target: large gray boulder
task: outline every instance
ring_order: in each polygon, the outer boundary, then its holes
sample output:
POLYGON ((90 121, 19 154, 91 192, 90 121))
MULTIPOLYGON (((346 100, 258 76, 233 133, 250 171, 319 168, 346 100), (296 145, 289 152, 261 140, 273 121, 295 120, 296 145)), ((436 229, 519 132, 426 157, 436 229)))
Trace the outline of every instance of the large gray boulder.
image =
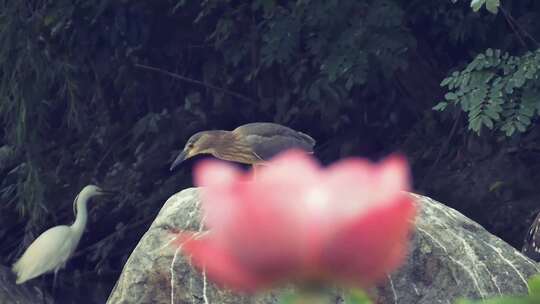
MULTIPOLYGON (((540 271, 538 265, 527 258, 500 239, 492 235, 479 225, 458 212, 425 196, 410 194, 414 196, 419 207, 419 212, 416 222, 416 230, 411 244, 410 253, 404 266, 397 272, 388 277, 387 284, 378 288, 379 303, 416 303, 420 304, 449 303, 460 297, 480 299, 503 294, 525 294, 527 290, 527 278, 540 271)), ((122 273, 108 300, 108 304, 134 303, 278 303, 275 295, 270 293, 252 297, 237 295, 231 292, 217 288, 195 269, 190 266, 189 260, 173 247, 169 245, 173 233, 180 230, 203 230, 200 221, 199 201, 197 189, 191 188, 180 192, 169 198, 148 231, 143 237, 125 265, 122 273)), ((336 296, 336 303, 342 302, 340 297, 336 296)))
POLYGON ((7 266, 0 265, 0 303, 5 304, 52 304, 53 302, 49 295, 44 293, 32 282, 20 285, 15 284, 16 277, 7 266))

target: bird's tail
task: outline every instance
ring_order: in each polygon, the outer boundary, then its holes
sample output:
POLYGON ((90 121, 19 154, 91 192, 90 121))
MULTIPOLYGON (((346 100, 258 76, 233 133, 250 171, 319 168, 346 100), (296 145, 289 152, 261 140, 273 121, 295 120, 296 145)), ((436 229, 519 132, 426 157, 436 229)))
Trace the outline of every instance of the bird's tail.
POLYGON ((312 147, 314 147, 316 143, 315 139, 310 136, 309 135, 302 132, 298 132, 298 133, 305 141, 309 142, 312 147))

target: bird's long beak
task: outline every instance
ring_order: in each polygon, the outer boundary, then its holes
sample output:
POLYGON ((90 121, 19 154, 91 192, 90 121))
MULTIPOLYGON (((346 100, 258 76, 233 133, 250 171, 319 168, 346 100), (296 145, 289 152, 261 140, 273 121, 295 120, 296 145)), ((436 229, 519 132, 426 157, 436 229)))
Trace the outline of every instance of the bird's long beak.
POLYGON ((113 195, 118 194, 118 191, 111 190, 101 189, 99 192, 100 195, 113 195))
POLYGON ((188 158, 189 158, 189 155, 186 150, 183 150, 176 158, 173 162, 170 167, 170 171, 174 171, 172 170, 181 163, 188 158))

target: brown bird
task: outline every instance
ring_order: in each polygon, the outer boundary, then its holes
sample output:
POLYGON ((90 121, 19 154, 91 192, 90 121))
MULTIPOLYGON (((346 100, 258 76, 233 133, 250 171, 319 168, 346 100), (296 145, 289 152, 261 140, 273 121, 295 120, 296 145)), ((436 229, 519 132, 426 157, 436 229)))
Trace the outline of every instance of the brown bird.
POLYGON ((288 149, 294 148, 303 150, 309 153, 313 153, 313 148, 316 142, 311 136, 279 124, 263 122, 245 124, 238 127, 232 131, 218 130, 202 131, 195 134, 188 140, 184 148, 171 165, 170 170, 172 170, 185 160, 199 154, 210 154, 219 159, 253 165, 261 164, 279 153, 288 149))
POLYGON ((540 262, 540 212, 534 220, 531 225, 524 241, 522 249, 522 253, 533 260, 540 262))

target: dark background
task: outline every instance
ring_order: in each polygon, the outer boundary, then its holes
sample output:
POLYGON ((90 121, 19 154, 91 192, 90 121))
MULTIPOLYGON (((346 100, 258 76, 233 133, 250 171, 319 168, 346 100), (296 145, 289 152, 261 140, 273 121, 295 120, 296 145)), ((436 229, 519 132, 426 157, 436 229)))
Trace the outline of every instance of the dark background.
MULTIPOLYGON (((496 127, 470 131, 471 117, 458 106, 439 112, 432 109, 449 91, 439 83, 454 71, 461 71, 479 54, 492 47, 519 57, 537 49, 539 1, 503 1, 503 10, 493 15, 485 9, 473 13, 469 1, 372 0, 312 1, 167 1, 60 0, 56 1, 0 1, 0 195, 0 263, 10 266, 35 237, 48 228, 73 221, 72 200, 84 185, 92 183, 121 192, 112 199, 97 199, 90 204, 90 219, 78 249, 59 278, 60 302, 101 303, 106 298, 130 253, 168 197, 191 185, 191 160, 172 174, 167 168, 192 133, 208 129, 232 129, 243 123, 271 120, 305 132, 317 139, 316 156, 325 164, 351 155, 379 159, 397 151, 406 154, 412 167, 415 190, 459 210, 517 248, 521 248, 527 229, 540 208, 539 174, 540 138, 535 109, 527 126, 509 136, 496 127)), ((518 104, 521 97, 539 85, 534 76, 526 81, 522 89, 510 92, 505 102, 518 104)), ((50 288, 52 275, 32 283, 50 288)))

